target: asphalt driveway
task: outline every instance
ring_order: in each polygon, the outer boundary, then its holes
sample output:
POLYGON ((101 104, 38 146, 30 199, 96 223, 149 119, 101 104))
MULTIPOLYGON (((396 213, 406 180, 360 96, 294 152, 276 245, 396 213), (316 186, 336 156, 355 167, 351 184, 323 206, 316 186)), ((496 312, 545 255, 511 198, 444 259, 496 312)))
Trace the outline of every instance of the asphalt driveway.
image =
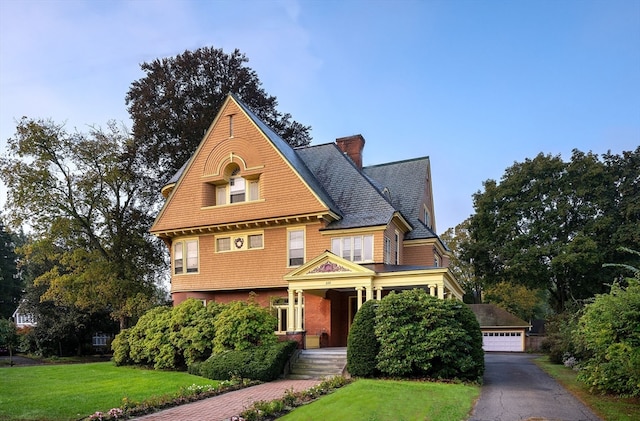
POLYGON ((486 353, 484 382, 480 397, 473 410, 469 421, 514 421, 518 420, 589 421, 602 421, 595 414, 553 379, 539 368, 532 361, 533 355, 521 353, 486 353))

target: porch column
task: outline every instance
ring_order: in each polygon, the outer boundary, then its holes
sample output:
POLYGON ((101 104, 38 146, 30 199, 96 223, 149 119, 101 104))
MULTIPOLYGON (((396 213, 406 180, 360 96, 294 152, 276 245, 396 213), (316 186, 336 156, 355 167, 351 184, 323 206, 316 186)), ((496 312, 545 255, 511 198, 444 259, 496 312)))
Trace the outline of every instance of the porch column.
POLYGON ((365 301, 367 301, 373 299, 373 288, 370 286, 366 286, 365 289, 366 294, 365 297, 365 301))
POLYGON ((377 287, 375 288, 376 292, 376 299, 379 301, 381 301, 382 297, 382 287, 377 287))
POLYGON ((362 305, 362 287, 356 287, 357 295, 357 307, 358 311, 361 307, 362 305))
POLYGON ((436 286, 434 285, 429 285, 430 295, 435 297, 436 295, 436 290, 435 292, 436 286))
POLYGON ((304 329, 302 328, 303 322, 303 290, 297 290, 297 303, 298 301, 297 310, 296 331, 300 332, 304 329))
POLYGON ((295 329, 295 298, 293 289, 288 289, 288 297, 287 320, 287 331, 292 333, 295 329))
POLYGON ((444 284, 442 285, 438 285, 438 289, 437 287, 438 293, 438 298, 443 299, 444 299, 444 284))

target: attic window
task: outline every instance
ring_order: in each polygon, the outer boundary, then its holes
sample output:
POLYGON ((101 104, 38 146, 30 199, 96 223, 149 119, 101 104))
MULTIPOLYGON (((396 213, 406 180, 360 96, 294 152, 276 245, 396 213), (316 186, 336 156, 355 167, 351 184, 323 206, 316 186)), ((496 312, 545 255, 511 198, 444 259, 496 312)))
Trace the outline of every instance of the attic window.
POLYGON ((430 229, 432 229, 432 224, 431 215, 426 205, 424 205, 423 208, 423 221, 425 225, 426 226, 430 229))
POLYGON ((234 137, 233 126, 233 114, 232 114, 228 116, 229 118, 229 138, 230 138, 234 137))

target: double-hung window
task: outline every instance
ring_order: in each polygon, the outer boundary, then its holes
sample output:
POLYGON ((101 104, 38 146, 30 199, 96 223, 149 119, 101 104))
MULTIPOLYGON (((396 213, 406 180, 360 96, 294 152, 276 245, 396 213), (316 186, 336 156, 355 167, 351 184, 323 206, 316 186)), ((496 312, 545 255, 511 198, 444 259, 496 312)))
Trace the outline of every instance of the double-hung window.
POLYGON ((241 177, 232 177, 229 182, 230 194, 230 203, 237 203, 245 201, 245 185, 246 187, 245 179, 241 177))
POLYGON ((259 178, 245 178, 238 175, 236 171, 229 179, 228 183, 215 185, 215 205, 218 206, 238 203, 256 201, 260 200, 260 185, 259 178))
POLYGON ((183 241, 178 241, 173 244, 173 258, 174 274, 194 273, 198 271, 199 260, 198 257, 198 240, 187 240, 183 241))
POLYGON ((287 232, 288 238, 288 266, 298 266, 304 264, 304 245, 305 241, 304 236, 304 230, 300 229, 298 230, 290 230, 287 232))
POLYGON ((384 240, 384 263, 389 264, 391 263, 391 240, 387 237, 385 235, 384 240))
POLYGON ((373 261, 373 235, 366 235, 362 236, 338 237, 331 239, 331 252, 347 260, 355 262, 364 262, 373 261))

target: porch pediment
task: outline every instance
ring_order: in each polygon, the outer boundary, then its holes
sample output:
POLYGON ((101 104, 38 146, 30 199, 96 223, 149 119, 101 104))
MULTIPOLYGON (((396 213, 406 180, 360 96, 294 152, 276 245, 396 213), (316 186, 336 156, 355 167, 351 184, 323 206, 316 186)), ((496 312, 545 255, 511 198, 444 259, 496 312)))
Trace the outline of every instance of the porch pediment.
POLYGON ((325 278, 364 277, 373 277, 376 272, 338 256, 326 250, 325 252, 290 272, 283 277, 287 282, 295 281, 312 280, 320 278, 325 278))
POLYGON ((326 251, 314 259, 295 269, 284 276, 284 280, 291 285, 304 285, 307 287, 320 288, 318 287, 331 288, 339 286, 369 284, 375 275, 374 271, 359 265, 334 254, 329 251, 326 251))

